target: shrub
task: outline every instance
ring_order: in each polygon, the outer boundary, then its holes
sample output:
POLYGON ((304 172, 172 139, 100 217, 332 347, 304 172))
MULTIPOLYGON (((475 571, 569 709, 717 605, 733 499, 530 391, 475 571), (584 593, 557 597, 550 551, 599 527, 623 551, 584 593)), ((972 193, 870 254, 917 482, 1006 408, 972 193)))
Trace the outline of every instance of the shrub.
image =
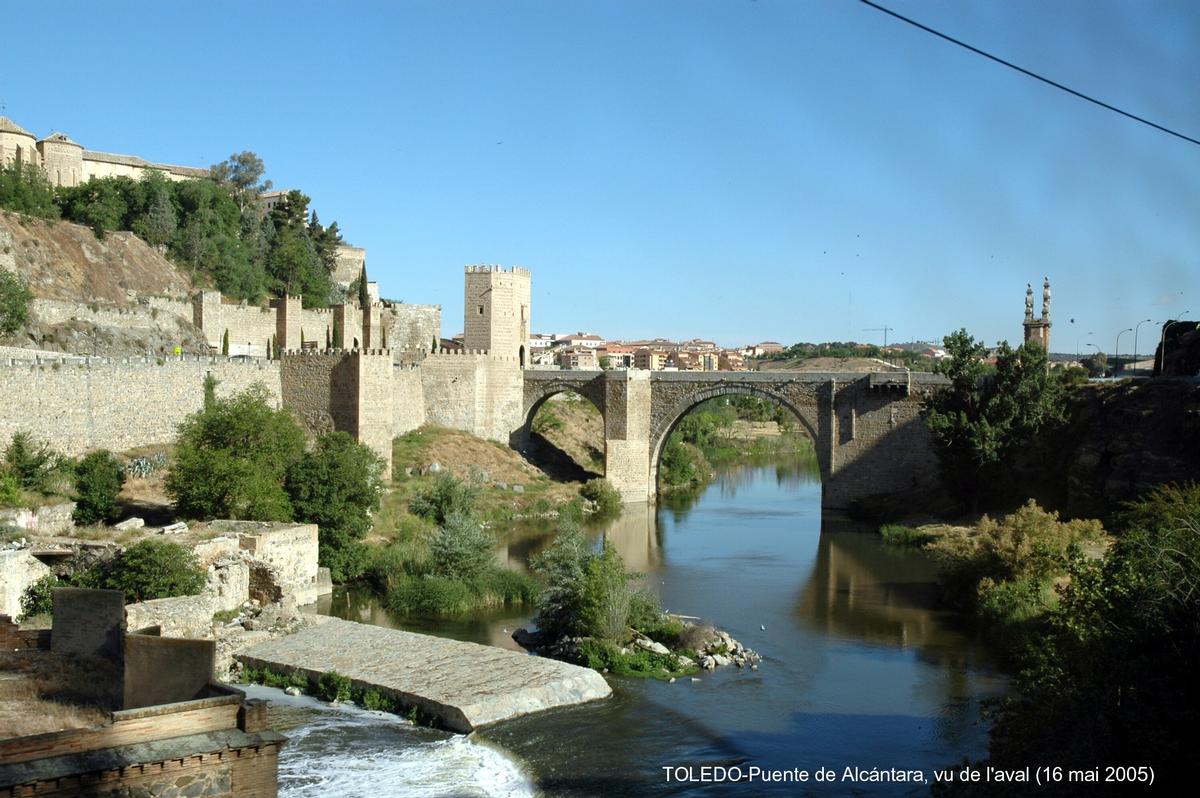
POLYGON ((466 583, 430 574, 425 576, 409 577, 396 580, 387 596, 388 609, 400 614, 429 615, 454 614, 470 610, 475 604, 471 591, 466 583))
POLYGON ((351 697, 351 682, 349 678, 334 671, 330 671, 321 674, 317 681, 315 694, 322 699, 331 702, 342 702, 349 701, 351 697))
POLYGON ((367 550, 361 541, 371 529, 371 514, 379 509, 384 461, 370 449, 343 432, 335 432, 319 438, 312 451, 303 454, 287 471, 284 487, 292 506, 295 520, 319 524, 320 564, 330 568, 333 581, 345 582, 360 576, 368 564, 367 550))
POLYGON ((533 432, 544 435, 545 433, 562 428, 564 424, 563 420, 549 408, 543 407, 537 413, 534 418, 532 425, 533 432))
POLYGON ((127 548, 106 570, 103 580, 105 587, 122 591, 129 603, 155 599, 199 594, 206 584, 206 574, 193 552, 172 541, 145 539, 127 548))
POLYGON ((585 632, 594 637, 616 642, 626 639, 631 600, 631 594, 628 586, 629 576, 625 569, 623 560, 611 542, 605 541, 601 553, 589 557, 584 570, 583 604, 581 618, 585 632))
POLYGON ((885 524, 880 527, 880 534, 884 543, 895 546, 901 546, 920 547, 933 540, 935 536, 904 525, 896 524, 885 524))
POLYGON ((257 520, 291 520, 293 509, 283 485, 288 469, 304 455, 304 434, 288 412, 271 408, 266 388, 256 385, 230 398, 216 400, 185 420, 180 427, 175 459, 166 479, 166 492, 175 499, 178 512, 186 517, 203 519, 222 518, 257 520))
POLYGON ((5 458, 9 471, 16 479, 20 488, 47 494, 54 492, 58 480, 64 471, 65 463, 64 458, 45 443, 36 442, 28 433, 19 432, 14 434, 5 454, 5 458))
POLYGON ((581 635, 583 631, 584 582, 588 560, 591 554, 577 525, 561 521, 559 534, 547 549, 532 559, 531 567, 544 581, 537 604, 536 623, 539 629, 551 639, 581 635))
POLYGON ((699 486, 707 480, 711 467, 701 451, 695 445, 669 440, 661 457, 659 469, 659 481, 662 486, 678 488, 699 486))
POLYGON ((617 515, 621 512, 622 504, 620 495, 610 482, 602 478, 595 478, 584 484, 580 489, 580 496, 584 499, 594 503, 598 514, 605 516, 617 515))
POLYGON ((15 332, 25 324, 28 318, 28 307, 33 295, 23 280, 18 276, 6 269, 0 269, 0 335, 9 335, 15 332))
POLYGON ((409 501, 409 509, 411 513, 425 518, 440 526, 444 525, 448 517, 454 514, 469 516, 474 514, 479 491, 475 485, 458 479, 449 473, 442 473, 431 486, 416 493, 409 501))
POLYGON ((81 524, 90 524, 114 520, 119 513, 117 499, 125 478, 121 463, 108 450, 99 450, 86 455, 75 467, 76 508, 73 513, 74 520, 81 524))
POLYGON ((17 478, 13 475, 6 472, 0 472, 0 507, 9 507, 18 506, 21 501, 20 487, 17 478))
POLYGON ((438 576, 461 581, 471 581, 477 578, 492 564, 495 539, 484 531, 478 522, 466 515, 455 513, 448 517, 437 535, 431 541, 430 548, 432 571, 438 576))
POLYGON ((372 711, 391 712, 395 712, 400 708, 396 701, 374 689, 368 689, 363 692, 360 700, 363 708, 372 711))
POLYGON ((55 575, 47 575, 36 581, 25 590, 20 600, 21 614, 19 621, 38 615, 48 615, 52 613, 53 607, 52 589, 65 585, 55 575))

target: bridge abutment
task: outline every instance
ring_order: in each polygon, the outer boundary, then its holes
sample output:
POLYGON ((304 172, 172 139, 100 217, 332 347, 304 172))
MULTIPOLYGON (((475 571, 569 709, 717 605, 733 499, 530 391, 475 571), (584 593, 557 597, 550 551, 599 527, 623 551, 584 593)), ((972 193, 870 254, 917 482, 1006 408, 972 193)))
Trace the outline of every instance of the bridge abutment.
POLYGON ((604 373, 605 405, 604 421, 605 433, 605 476, 626 502, 640 502, 654 499, 655 485, 649 478, 651 463, 650 425, 651 415, 651 389, 650 372, 631 370, 604 373))

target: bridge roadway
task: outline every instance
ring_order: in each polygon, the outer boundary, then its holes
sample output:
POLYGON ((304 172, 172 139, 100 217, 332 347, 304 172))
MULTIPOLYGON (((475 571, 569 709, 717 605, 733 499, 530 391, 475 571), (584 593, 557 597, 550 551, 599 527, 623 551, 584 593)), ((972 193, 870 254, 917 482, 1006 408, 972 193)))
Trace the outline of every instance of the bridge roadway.
POLYGON ((592 669, 496 647, 397 630, 322 616, 311 616, 318 624, 288 636, 264 642, 234 655, 246 665, 286 673, 298 673, 312 680, 331 670, 349 678, 356 687, 374 689, 408 707, 415 707, 442 727, 465 734, 488 724, 555 707, 567 706, 607 697, 612 691, 605 679, 592 669))
POLYGON ((521 449, 528 442, 533 417, 547 398, 565 391, 577 392, 595 405, 603 417, 605 429, 605 475, 627 502, 655 499, 658 463, 669 434, 688 411, 705 400, 724 395, 750 395, 777 402, 795 414, 802 429, 813 442, 821 470, 824 507, 845 509, 870 498, 927 489, 936 490, 940 487, 931 436, 919 417, 923 397, 949 383, 944 376, 904 370, 872 372, 810 372, 794 371, 740 372, 586 371, 531 369, 524 371, 523 424, 512 436, 512 444, 521 449))

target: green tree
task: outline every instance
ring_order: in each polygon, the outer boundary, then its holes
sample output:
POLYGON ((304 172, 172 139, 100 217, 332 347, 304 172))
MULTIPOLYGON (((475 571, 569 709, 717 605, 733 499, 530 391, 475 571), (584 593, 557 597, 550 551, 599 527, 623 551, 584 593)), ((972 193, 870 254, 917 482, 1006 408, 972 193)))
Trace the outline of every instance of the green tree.
POLYGON ((112 521, 119 515, 117 498, 125 479, 124 470, 120 462, 108 450, 99 450, 86 455, 75 467, 76 506, 72 517, 79 524, 89 524, 112 521))
POLYGON ((370 304, 366 269, 365 262, 362 268, 357 287, 359 306, 365 310, 370 304))
POLYGON ((159 170, 146 170, 140 182, 144 210, 133 222, 133 232, 153 246, 164 249, 171 240, 178 226, 178 221, 173 199, 173 193, 170 181, 159 170))
POLYGON ((451 579, 468 582, 478 579, 494 562, 495 539, 483 529, 480 523, 470 515, 454 511, 448 516, 430 545, 432 571, 435 575, 451 579))
POLYGON ((927 425, 935 437, 944 480, 951 492, 974 511, 978 505, 982 486, 997 479, 1002 474, 1003 466, 1016 451, 1031 446, 1041 429, 1062 420, 1061 384, 1049 377, 1046 352, 1036 343, 1030 342, 1015 350, 1004 343, 999 346, 994 376, 987 376, 983 361, 984 347, 963 329, 943 339, 949 356, 937 369, 950 379, 952 385, 927 397, 922 413, 927 425))
POLYGON ((230 353, 230 334, 228 329, 225 329, 222 337, 221 354, 224 356, 228 357, 230 353))
POLYGON ((57 199, 65 219, 90 227, 98 239, 103 237, 107 232, 133 229, 133 219, 142 213, 143 197, 140 185, 130 178, 124 176, 92 179, 77 186, 58 188, 57 199))
POLYGON ((271 188, 272 182, 261 180, 266 169, 263 160, 251 150, 232 154, 226 161, 213 165, 210 169, 210 175, 217 184, 227 187, 237 203, 240 212, 254 206, 259 194, 271 188))
POLYGON ((0 269, 0 335, 10 335, 22 327, 28 319, 28 308, 33 297, 31 292, 23 279, 17 275, 5 269, 0 269))
POLYGON ((0 208, 40 218, 55 219, 59 217, 61 211, 55 201, 53 188, 42 169, 33 164, 24 163, 19 159, 5 165, 0 165, 0 208))
POLYGON ((286 411, 272 409, 266 389, 260 385, 225 399, 217 399, 197 413, 188 417, 180 426, 175 459, 166 479, 166 492, 175 500, 178 512, 185 517, 202 519, 221 518, 260 520, 291 520, 293 511, 284 483, 288 471, 304 454, 304 433, 286 411))
POLYGON ((384 461, 368 447, 343 432, 334 432, 319 438, 311 451, 305 453, 288 469, 285 486, 296 520, 319 524, 320 563, 330 568, 334 581, 344 582, 359 576, 366 565, 367 553, 362 541, 371 528, 371 514, 379 510, 384 461))
POLYGON ((54 492, 57 482, 65 467, 65 459, 44 442, 39 442, 26 432, 19 432, 14 434, 5 453, 5 459, 9 472, 17 481, 21 489, 48 494, 54 492))

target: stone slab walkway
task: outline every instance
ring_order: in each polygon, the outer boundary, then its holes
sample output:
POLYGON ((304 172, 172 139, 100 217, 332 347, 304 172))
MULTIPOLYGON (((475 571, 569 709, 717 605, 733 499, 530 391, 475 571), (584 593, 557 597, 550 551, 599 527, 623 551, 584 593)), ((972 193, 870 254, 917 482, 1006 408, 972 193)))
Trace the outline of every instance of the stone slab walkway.
POLYGON ((465 733, 484 725, 551 708, 578 704, 608 696, 612 690, 600 673, 583 667, 494 647, 329 618, 320 624, 288 636, 261 643, 236 654, 236 658, 249 666, 285 672, 298 671, 311 678, 332 670, 350 678, 359 687, 375 689, 435 717, 443 728, 465 733))

